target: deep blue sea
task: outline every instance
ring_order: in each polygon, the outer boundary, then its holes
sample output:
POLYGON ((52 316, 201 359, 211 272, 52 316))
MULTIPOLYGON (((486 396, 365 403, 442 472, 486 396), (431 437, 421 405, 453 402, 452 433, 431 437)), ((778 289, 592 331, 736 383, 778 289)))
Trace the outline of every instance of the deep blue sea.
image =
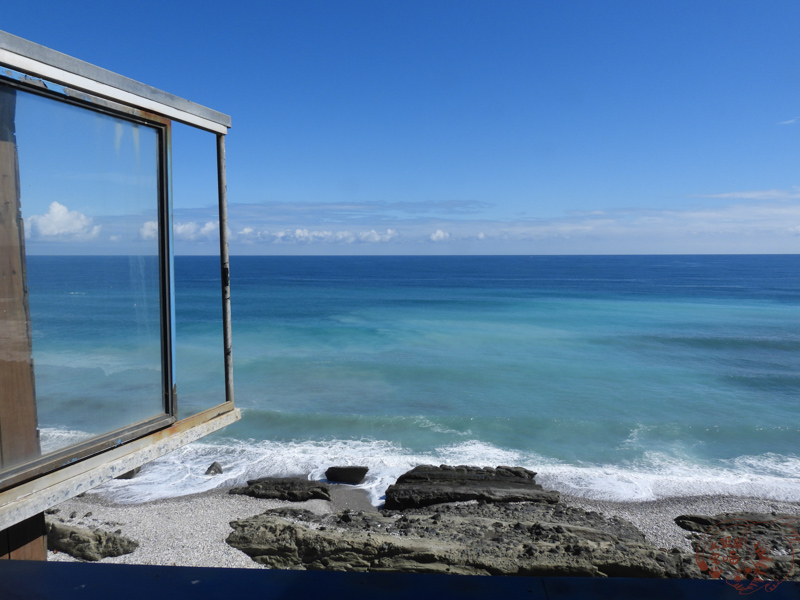
MULTIPOLYGON (((544 486, 583 496, 620 500, 646 500, 670 496, 719 493, 800 501, 800 256, 718 256, 311 257, 231 257, 235 397, 244 414, 240 423, 146 466, 136 480, 111 482, 101 492, 121 501, 137 501, 196 492, 260 476, 306 474, 319 478, 330 465, 363 464, 371 468, 364 486, 377 504, 387 485, 415 464, 521 465, 537 472, 544 486), (205 467, 217 459, 226 471, 221 477, 204 476, 205 467)), ((219 402, 223 393, 218 258, 180 256, 175 258, 178 354, 176 367, 181 417, 219 402)), ((34 328, 36 368, 46 372, 49 359, 64 373, 69 357, 58 357, 56 333, 38 337, 34 328)), ((30 278, 46 288, 44 257, 28 257, 30 278)), ((31 291, 33 322, 54 317, 31 291)), ((71 257, 82 268, 97 258, 71 257)), ((100 350, 94 363, 104 363, 100 350)))

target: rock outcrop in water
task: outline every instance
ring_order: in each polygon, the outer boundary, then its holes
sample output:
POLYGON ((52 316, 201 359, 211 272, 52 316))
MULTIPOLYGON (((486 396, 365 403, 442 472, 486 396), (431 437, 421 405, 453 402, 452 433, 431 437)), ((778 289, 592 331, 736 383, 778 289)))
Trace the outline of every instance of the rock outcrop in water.
POLYGON ((219 462, 215 461, 208 468, 205 472, 205 475, 210 475, 214 476, 223 473, 223 468, 219 462))
POLYGON ((327 481, 355 485, 360 484, 364 479, 369 469, 365 466, 332 466, 326 470, 325 474, 327 481))
POLYGON ((535 473, 524 468, 500 466, 496 468, 467 466, 442 466, 421 465, 402 475, 394 485, 389 486, 386 492, 385 509, 397 509, 418 508, 442 503, 475 500, 486 502, 518 502, 523 501, 556 503, 559 499, 558 492, 545 490, 535 482, 535 473))

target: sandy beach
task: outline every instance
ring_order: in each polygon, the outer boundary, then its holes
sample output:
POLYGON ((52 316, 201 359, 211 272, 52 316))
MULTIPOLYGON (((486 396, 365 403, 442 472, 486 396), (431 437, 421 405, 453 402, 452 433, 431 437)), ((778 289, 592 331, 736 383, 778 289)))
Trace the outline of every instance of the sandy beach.
MULTIPOLYGON (((139 542, 139 546, 132 554, 102 559, 106 563, 244 568, 263 568, 243 553, 229 546, 224 540, 231 532, 230 521, 259 514, 268 509, 291 505, 320 514, 345 510, 376 510, 368 501, 365 493, 356 488, 340 485, 332 487, 332 502, 321 500, 292 503, 228 494, 228 489, 219 489, 201 494, 137 504, 117 504, 106 500, 98 494, 87 494, 64 503, 48 518, 61 520, 70 525, 114 531, 139 542)), ((673 519, 680 514, 698 514, 711 515, 727 512, 776 512, 800 515, 800 504, 759 499, 709 496, 672 498, 648 502, 608 502, 562 495, 562 502, 575 507, 598 512, 608 517, 616 516, 629 520, 644 533, 648 541, 658 548, 691 550, 685 531, 674 524, 673 519)), ((71 561, 75 559, 63 553, 48 552, 48 561, 71 561)))

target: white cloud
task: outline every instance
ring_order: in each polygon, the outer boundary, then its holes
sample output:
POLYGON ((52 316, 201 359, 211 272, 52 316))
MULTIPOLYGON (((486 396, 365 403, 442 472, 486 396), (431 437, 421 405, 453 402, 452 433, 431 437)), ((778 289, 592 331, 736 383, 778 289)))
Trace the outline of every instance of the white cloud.
POLYGON ((335 241, 345 243, 353 243, 357 237, 354 234, 348 231, 340 231, 335 234, 335 241))
POLYGON ((32 215, 28 220, 32 234, 44 237, 51 237, 76 240, 86 240, 96 238, 102 227, 98 225, 92 226, 93 219, 77 211, 71 211, 65 206, 55 201, 50 204, 47 214, 41 215, 32 215))
POLYGON ((201 229, 199 233, 201 236, 208 237, 216 231, 218 230, 218 223, 214 222, 207 222, 201 229))
POLYGON ((387 242, 397 237, 397 231, 388 228, 385 234, 379 234, 374 229, 367 232, 362 232, 358 234, 359 240, 363 242, 374 243, 383 242, 387 242))
POLYGON ((233 203, 229 204, 229 217, 244 219, 248 226, 258 226, 254 219, 262 219, 266 214, 271 219, 285 223, 306 222, 310 214, 319 223, 336 223, 338 227, 349 228, 357 226, 364 227, 364 221, 379 222, 387 219, 408 218, 433 218, 437 216, 442 218, 465 217, 482 214, 492 208, 493 203, 471 200, 451 200, 447 201, 357 202, 342 203, 328 202, 267 202, 247 204, 233 203))
POLYGON ((766 200, 783 200, 800 199, 800 187, 795 186, 792 190, 782 190, 778 189, 746 191, 723 193, 718 194, 700 195, 695 197, 722 199, 766 200))
POLYGON ((302 242, 312 242, 322 240, 328 240, 334 234, 329 231, 310 231, 307 229, 295 229, 294 236, 295 240, 302 242))
MULTIPOLYGON (((345 224, 325 214, 282 215, 278 218, 248 205, 242 215, 234 212, 235 234, 231 237, 234 253, 363 254, 398 253, 582 253, 701 253, 800 252, 800 186, 780 188, 723 189, 702 198, 694 197, 689 207, 639 208, 618 209, 590 204, 582 210, 565 211, 559 216, 536 218, 534 209, 526 216, 508 214, 504 217, 482 218, 453 214, 452 218, 385 214, 372 217, 364 215, 345 224)), ((212 215, 195 213, 177 221, 201 223, 212 220, 212 215)))
POLYGON ((216 233, 218 229, 218 222, 208 222, 201 226, 194 222, 176 223, 174 226, 174 234, 177 239, 183 241, 193 241, 209 239, 212 235, 216 233))
POLYGON ((781 125, 792 125, 797 123, 798 122, 798 118, 793 118, 786 121, 779 122, 778 124, 781 125))
POLYGON ((316 243, 346 244, 359 243, 384 243, 398 238, 398 232, 393 229, 388 229, 384 232, 379 232, 374 229, 368 231, 356 232, 344 230, 337 231, 327 230, 317 230, 305 228, 297 228, 293 230, 285 230, 272 233, 266 231, 258 232, 250 227, 246 227, 237 232, 237 238, 243 242, 262 241, 269 241, 281 243, 301 243, 305 244, 316 243))
POLYGON ((757 245, 760 240, 764 248, 783 237, 796 235, 800 228, 800 203, 760 203, 744 203, 715 208, 688 210, 652 210, 607 212, 605 218, 596 218, 587 214, 558 219, 498 224, 486 235, 494 240, 523 241, 569 242, 577 248, 584 244, 606 243, 621 248, 647 248, 657 243, 673 252, 688 250, 691 244, 712 242, 726 245, 725 252, 743 251, 745 242, 757 245))
POLYGON ((229 234, 229 238, 236 241, 249 244, 251 243, 270 239, 269 231, 266 230, 262 231, 258 231, 251 227, 244 227, 238 231, 233 235, 229 234))
POLYGON ((143 224, 139 231, 140 238, 144 240, 155 239, 157 235, 158 229, 158 223, 155 221, 148 221, 143 224))

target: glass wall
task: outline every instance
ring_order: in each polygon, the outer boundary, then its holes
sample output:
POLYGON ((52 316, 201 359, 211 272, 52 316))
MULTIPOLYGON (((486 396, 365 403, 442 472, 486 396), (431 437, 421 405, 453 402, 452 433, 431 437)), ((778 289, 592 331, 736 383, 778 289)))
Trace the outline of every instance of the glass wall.
MULTIPOLYGON (((35 432, 28 432, 26 441, 0 453, 0 471, 133 425, 169 415, 170 363, 167 349, 170 323, 169 290, 169 257, 164 236, 166 152, 169 133, 168 123, 150 122, 105 110, 94 110, 54 96, 28 92, 0 79, 0 126, 3 130, 2 151, 3 203, 17 202, 22 219, 0 231, 3 258, 14 257, 19 265, 3 264, 4 276, 22 271, 22 286, 4 286, 0 299, 4 305, 17 307, 13 341, 10 334, 3 338, 3 346, 23 348, 15 357, 24 360, 4 361, 3 378, 33 375, 32 390, 27 394, 5 394, 0 401, 0 440, 22 435, 24 429, 15 424, 19 413, 35 419, 35 432), (30 316, 24 325, 19 315, 30 316), (30 357, 23 356, 26 343, 30 357), (26 360, 30 367, 18 367, 26 360), (8 371, 13 361, 16 371, 8 371)), ((9 317, 2 325, 10 332, 9 317)))
POLYGON ((218 207, 216 140, 214 134, 174 122, 172 130, 173 163, 174 267, 176 316, 175 361, 175 376, 178 392, 178 418, 183 419, 220 404, 225 398, 225 383, 224 362, 219 359, 223 348, 218 207))

